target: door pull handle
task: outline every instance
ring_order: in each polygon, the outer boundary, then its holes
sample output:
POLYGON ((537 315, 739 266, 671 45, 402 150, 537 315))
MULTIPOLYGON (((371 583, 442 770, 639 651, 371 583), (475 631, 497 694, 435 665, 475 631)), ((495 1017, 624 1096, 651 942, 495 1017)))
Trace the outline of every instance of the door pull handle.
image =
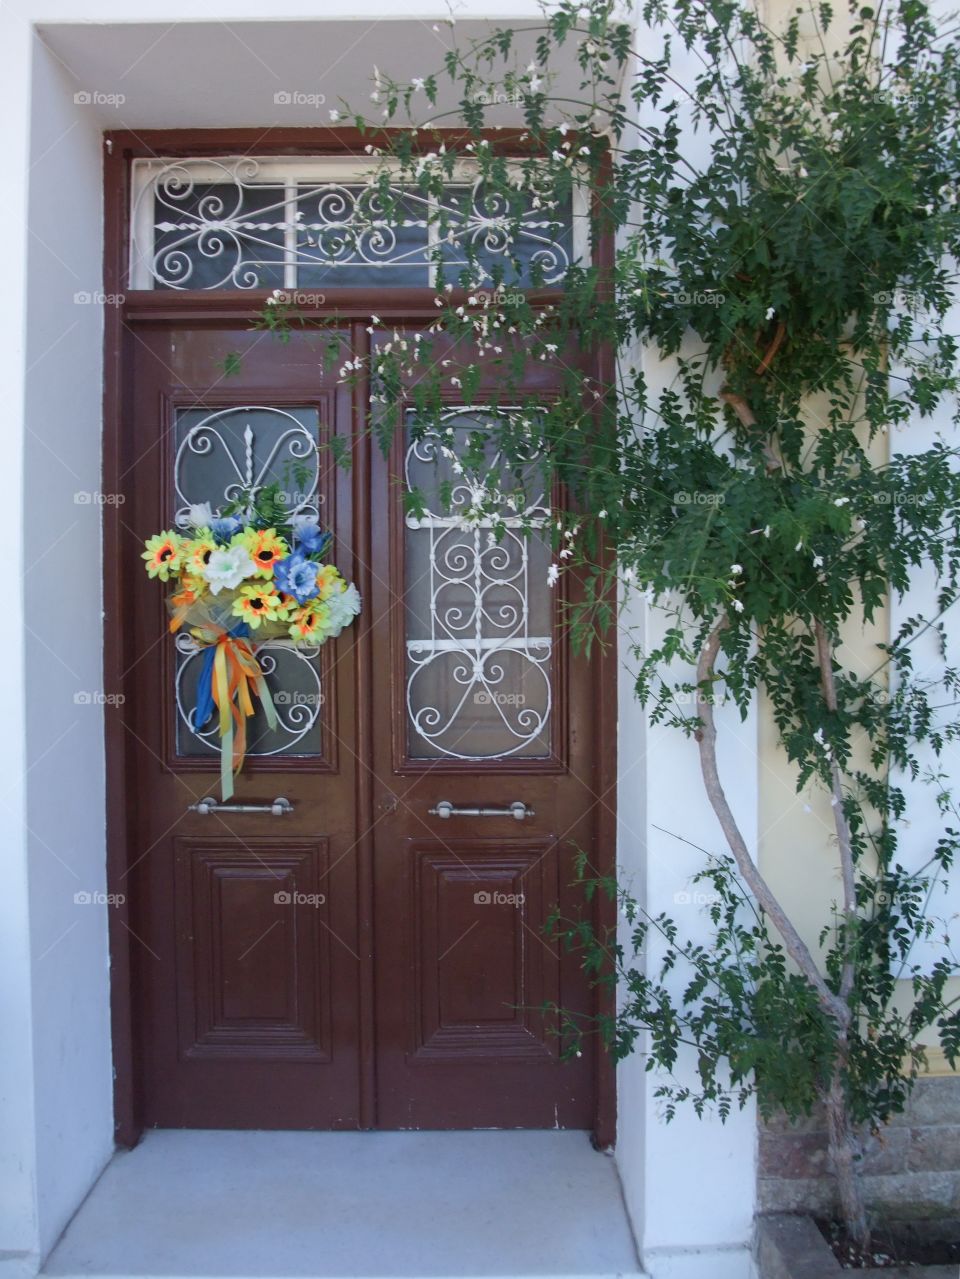
POLYGON ((474 806, 460 807, 447 800, 441 800, 432 808, 428 810, 429 815, 445 819, 455 816, 482 817, 511 817, 518 821, 535 816, 535 810, 521 801, 515 801, 505 807, 487 806, 474 806))
POLYGON ((215 797, 208 796, 195 803, 188 806, 188 811, 196 812, 201 815, 209 815, 213 813, 235 814, 244 813, 266 814, 278 817, 284 816, 293 812, 294 808, 293 803, 284 797, 278 797, 268 804, 237 804, 219 803, 215 797))

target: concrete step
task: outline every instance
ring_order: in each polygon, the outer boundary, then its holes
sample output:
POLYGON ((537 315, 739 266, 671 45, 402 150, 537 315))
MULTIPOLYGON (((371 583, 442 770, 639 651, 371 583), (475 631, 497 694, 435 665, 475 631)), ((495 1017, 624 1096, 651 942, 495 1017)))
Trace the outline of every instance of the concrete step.
POLYGON ((153 1131, 133 1151, 117 1153, 53 1251, 42 1274, 61 1277, 100 1276, 104 1279, 308 1279, 464 1279, 469 1276, 601 1279, 642 1275, 613 1159, 593 1151, 586 1133, 557 1131, 360 1133, 153 1131))

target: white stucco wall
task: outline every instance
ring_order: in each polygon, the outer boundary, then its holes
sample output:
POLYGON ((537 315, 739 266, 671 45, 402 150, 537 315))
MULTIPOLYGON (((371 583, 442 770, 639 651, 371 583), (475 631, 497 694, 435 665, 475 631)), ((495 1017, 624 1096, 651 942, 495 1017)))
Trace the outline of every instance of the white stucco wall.
POLYGON ((99 289, 102 236, 99 125, 74 107, 74 86, 22 19, 6 8, 0 16, 5 63, 3 112, 12 153, 3 213, 12 274, 2 321, 7 409, 2 421, 11 577, 24 584, 9 602, 16 617, 3 669, 4 874, 2 941, 4 1051, 0 1058, 0 1126, 3 1130, 0 1246, 8 1268, 30 1270, 53 1243, 111 1153, 113 1131, 105 909, 76 902, 76 893, 102 894, 105 888, 102 711, 95 700, 102 683, 99 506, 74 499, 99 489, 102 314, 97 305, 74 303, 75 293, 99 289), (21 544, 21 508, 26 514, 27 539, 21 544))

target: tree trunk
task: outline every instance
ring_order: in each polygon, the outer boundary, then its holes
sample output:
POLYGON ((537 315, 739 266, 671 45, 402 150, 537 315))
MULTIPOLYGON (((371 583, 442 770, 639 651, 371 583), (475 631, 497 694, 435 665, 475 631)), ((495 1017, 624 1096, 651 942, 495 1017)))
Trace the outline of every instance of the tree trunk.
POLYGON ((870 1234, 856 1159, 858 1144, 847 1110, 841 1076, 843 1056, 836 1060, 829 1088, 824 1097, 828 1129, 828 1151, 836 1182, 842 1221, 850 1241, 865 1252, 870 1248, 870 1234))

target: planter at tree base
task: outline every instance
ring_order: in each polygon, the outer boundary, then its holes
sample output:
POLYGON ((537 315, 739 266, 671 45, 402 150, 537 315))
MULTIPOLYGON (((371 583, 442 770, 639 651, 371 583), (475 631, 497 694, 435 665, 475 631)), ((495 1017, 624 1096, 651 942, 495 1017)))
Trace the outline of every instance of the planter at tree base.
POLYGON ((760 1279, 829 1279, 833 1276, 857 1276, 861 1279, 957 1279, 957 1263, 924 1266, 906 1265, 853 1269, 842 1267, 814 1220, 806 1216, 786 1214, 761 1215, 757 1220, 756 1243, 756 1258, 760 1279))

